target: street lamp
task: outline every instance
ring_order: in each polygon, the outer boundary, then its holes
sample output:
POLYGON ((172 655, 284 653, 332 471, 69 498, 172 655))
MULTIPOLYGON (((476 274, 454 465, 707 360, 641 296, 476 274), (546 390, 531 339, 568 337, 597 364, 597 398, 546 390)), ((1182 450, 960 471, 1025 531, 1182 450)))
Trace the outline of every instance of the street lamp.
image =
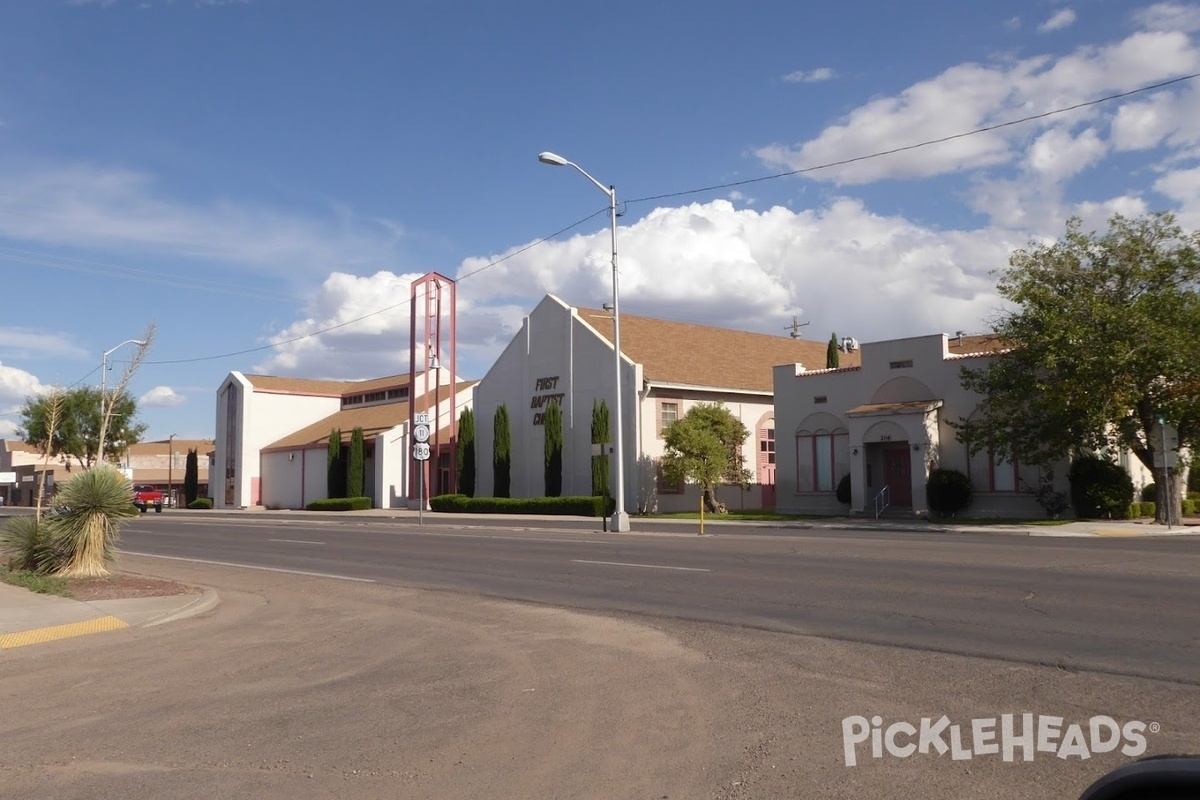
POLYGON ((169 452, 168 475, 168 501, 169 507, 174 508, 175 506, 173 488, 173 440, 178 435, 174 433, 169 436, 169 452))
POLYGON ((612 309, 614 324, 613 346, 614 353, 616 405, 614 455, 616 463, 616 482, 615 510, 611 520, 612 531, 625 532, 630 531, 630 524, 624 500, 623 411, 623 399, 621 389, 621 361, 618 260, 617 247, 617 198, 614 185, 606 187, 578 165, 552 152, 541 152, 538 157, 539 162, 553 166, 569 166, 574 168, 608 196, 610 207, 612 261, 612 282, 613 288, 612 309))
MULTIPOLYGON (((142 340, 131 339, 122 342, 106 351, 102 354, 101 373, 101 413, 103 418, 105 414, 107 357, 112 353, 121 347, 127 344, 136 344, 140 346, 145 346, 146 342, 142 340)), ((101 430, 98 445, 97 457, 102 464, 104 461, 104 450, 106 427, 105 421, 102 419, 101 424, 101 430)))

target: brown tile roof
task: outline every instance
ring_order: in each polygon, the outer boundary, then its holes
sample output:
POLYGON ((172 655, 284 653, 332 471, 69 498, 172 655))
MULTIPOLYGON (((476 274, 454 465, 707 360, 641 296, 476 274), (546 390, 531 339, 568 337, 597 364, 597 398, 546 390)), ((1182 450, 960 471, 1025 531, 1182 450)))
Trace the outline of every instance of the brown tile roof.
MULTIPOLYGON (((331 431, 338 427, 343 442, 349 442, 355 427, 362 427, 365 437, 371 437, 409 420, 409 402, 393 402, 368 406, 353 406, 335 413, 288 435, 264 447, 263 452, 291 449, 328 442, 331 431)), ((429 392, 421 398, 417 408, 427 407, 433 403, 433 392, 429 392)), ((475 385, 477 380, 457 383, 456 390, 461 393, 475 385)), ((442 387, 443 394, 442 399, 446 399, 448 387, 442 387)))
POLYGON ((939 400, 922 400, 918 401, 903 401, 860 405, 845 412, 848 417, 887 415, 902 413, 910 413, 927 412, 942 406, 943 402, 939 400))
POLYGON ((159 454, 167 457, 171 452, 178 453, 185 453, 190 449, 196 449, 199 456, 214 448, 214 440, 208 439, 195 440, 175 438, 172 444, 167 439, 151 441, 145 441, 129 446, 128 450, 131 455, 152 455, 159 454))
MULTIPOLYGON (((773 393, 773 366, 800 362, 810 369, 825 365, 827 343, 645 317, 621 313, 621 349, 628 358, 643 365, 645 379, 651 382, 727 388, 773 393)), ((578 315, 611 342, 613 317, 606 311, 579 307, 578 315)), ((840 364, 850 366, 859 364, 859 351, 839 353, 840 364)))
POLYGON ((996 355, 1010 350, 1012 346, 994 334, 981 334, 960 337, 955 336, 949 338, 949 359, 964 358, 989 355, 996 355))

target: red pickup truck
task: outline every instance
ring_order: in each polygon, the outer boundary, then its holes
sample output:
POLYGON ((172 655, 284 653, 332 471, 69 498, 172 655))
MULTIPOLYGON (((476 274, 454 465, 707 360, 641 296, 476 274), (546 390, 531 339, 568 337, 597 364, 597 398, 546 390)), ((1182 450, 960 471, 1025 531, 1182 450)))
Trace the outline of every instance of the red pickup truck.
POLYGON ((162 492, 151 485, 135 485, 133 488, 134 492, 133 499, 133 505, 138 508, 141 513, 146 513, 148 508, 153 507, 156 513, 161 513, 163 506, 163 496, 162 492))

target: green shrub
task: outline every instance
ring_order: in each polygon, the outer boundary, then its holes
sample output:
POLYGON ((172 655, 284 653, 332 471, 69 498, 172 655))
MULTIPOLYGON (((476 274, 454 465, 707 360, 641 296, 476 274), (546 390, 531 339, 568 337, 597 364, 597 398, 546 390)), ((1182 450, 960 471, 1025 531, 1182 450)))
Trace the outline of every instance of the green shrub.
POLYGON ((348 498, 325 498, 312 501, 305 506, 306 510, 315 511, 346 511, 371 509, 373 500, 369 497, 350 497, 348 498))
POLYGON ((1128 517, 1134 494, 1134 487, 1129 474, 1116 463, 1094 456, 1079 456, 1072 462, 1068 476, 1070 484, 1071 500, 1076 517, 1083 519, 1123 519, 1128 517))
POLYGON ((35 516, 18 516, 10 518, 0 532, 0 565, 6 562, 9 569, 17 571, 39 572, 46 568, 49 557, 46 529, 35 516))
POLYGON ((1143 502, 1157 503, 1157 487, 1155 483, 1149 483, 1142 488, 1140 495, 1140 500, 1143 502))
POLYGON ((842 477, 837 486, 836 491, 836 498, 840 503, 848 505, 852 502, 851 475, 848 473, 842 477))
POLYGON ((214 505, 212 498, 204 497, 199 497, 187 504, 187 508, 192 509, 212 509, 214 505))
POLYGON ((1182 501, 1181 512, 1183 516, 1194 516, 1197 512, 1197 501, 1193 499, 1185 499, 1182 501))
POLYGON ((50 572, 67 577, 101 577, 107 575, 109 566, 115 558, 120 525, 123 519, 136 516, 139 510, 131 504, 131 484, 116 468, 108 466, 99 466, 75 475, 65 482, 56 497, 61 513, 43 518, 50 555, 50 572))
POLYGON ((930 509, 936 513, 953 515, 969 506, 972 499, 973 488, 969 477, 960 471, 948 469, 934 469, 930 473, 926 486, 927 501, 930 509))
POLYGON ((1131 503, 1129 511, 1129 518, 1137 519, 1149 517, 1154 517, 1156 512, 1156 505, 1154 502, 1142 501, 1131 503))
POLYGON ((485 497, 473 498, 458 494, 436 496, 430 499, 430 506, 434 511, 449 513, 526 514, 597 517, 610 515, 615 509, 615 502, 611 497, 593 496, 581 496, 526 498, 485 497))

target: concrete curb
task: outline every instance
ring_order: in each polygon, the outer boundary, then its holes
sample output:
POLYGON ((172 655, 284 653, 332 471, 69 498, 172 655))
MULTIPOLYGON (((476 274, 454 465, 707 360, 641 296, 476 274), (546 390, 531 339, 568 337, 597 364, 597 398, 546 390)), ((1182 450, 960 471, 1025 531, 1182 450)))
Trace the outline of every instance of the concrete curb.
POLYGON ((220 596, 213 588, 202 587, 203 591, 200 596, 186 606, 164 614, 160 617, 144 623, 139 627, 151 627, 193 617, 209 611, 217 607, 220 603, 220 596))

